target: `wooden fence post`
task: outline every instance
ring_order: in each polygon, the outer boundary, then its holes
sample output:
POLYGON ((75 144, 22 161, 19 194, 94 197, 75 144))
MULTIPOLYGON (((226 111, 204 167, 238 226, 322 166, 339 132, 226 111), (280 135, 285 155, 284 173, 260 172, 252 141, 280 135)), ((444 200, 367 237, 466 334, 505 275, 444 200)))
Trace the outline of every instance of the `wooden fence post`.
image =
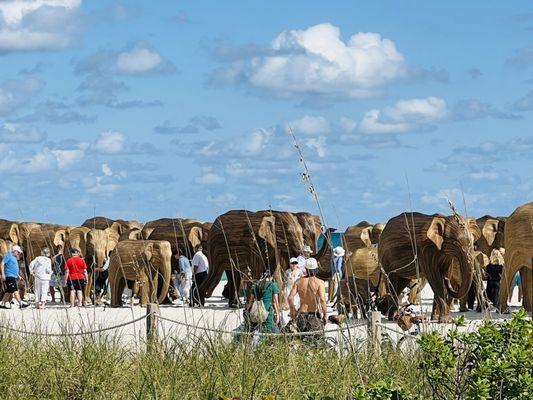
POLYGON ((375 351, 379 353, 381 349, 381 345, 382 329, 380 325, 381 321, 381 312, 377 311, 371 311, 370 328, 370 342, 375 351))
POLYGON ((155 303, 148 303, 146 310, 147 315, 146 322, 146 338, 148 343, 154 342, 158 337, 158 316, 160 316, 160 312, 159 305, 155 303))

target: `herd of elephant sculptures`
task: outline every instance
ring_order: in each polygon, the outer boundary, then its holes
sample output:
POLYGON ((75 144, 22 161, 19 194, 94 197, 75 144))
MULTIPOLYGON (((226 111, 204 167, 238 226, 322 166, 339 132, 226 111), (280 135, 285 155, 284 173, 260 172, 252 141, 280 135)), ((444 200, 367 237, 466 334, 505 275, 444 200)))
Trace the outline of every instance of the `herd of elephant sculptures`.
MULTIPOLYGON (((239 289, 260 278, 267 269, 281 283, 290 258, 299 254, 304 245, 309 245, 320 266, 318 276, 323 279, 330 279, 330 261, 332 253, 330 234, 334 229, 324 227, 319 217, 306 212, 259 211, 233 210, 218 216, 213 223, 203 223, 195 219, 163 218, 142 224, 136 221, 114 220, 103 217, 90 218, 78 227, 41 223, 0 220, 0 253, 5 254, 13 243, 23 246, 26 266, 45 246, 53 250, 61 244, 67 258, 74 247, 81 250, 90 271, 86 296, 90 297, 94 269, 101 268, 110 253, 109 280, 112 306, 120 306, 126 280, 136 280, 141 285, 141 302, 164 302, 172 285, 173 256, 179 252, 191 258, 197 245, 202 243, 210 264, 208 277, 200 288, 202 294, 209 298, 225 272, 227 283, 224 293, 231 305, 239 302, 239 289)), ((425 278, 434 292, 433 318, 443 321, 449 320, 452 300, 465 298, 479 269, 486 265, 493 249, 505 249, 505 263, 501 280, 500 301, 501 312, 507 308, 507 298, 515 274, 519 271, 522 277, 524 308, 533 313, 533 202, 518 207, 509 217, 466 218, 454 213, 450 216, 406 212, 392 218, 386 223, 371 224, 365 221, 347 228, 343 235, 342 245, 346 251, 344 279, 341 283, 340 300, 351 307, 370 297, 370 289, 379 290, 386 300, 381 303, 381 310, 390 317, 398 305, 398 295, 416 279, 425 278)))

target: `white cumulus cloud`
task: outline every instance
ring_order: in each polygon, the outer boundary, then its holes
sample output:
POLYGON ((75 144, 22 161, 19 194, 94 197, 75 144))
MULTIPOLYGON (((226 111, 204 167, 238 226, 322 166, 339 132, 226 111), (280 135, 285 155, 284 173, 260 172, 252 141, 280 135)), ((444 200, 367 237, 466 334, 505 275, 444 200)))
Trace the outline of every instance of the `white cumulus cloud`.
POLYGON ((211 172, 210 172, 205 173, 205 174, 195 178, 195 182, 202 185, 213 185, 220 184, 225 182, 225 179, 221 176, 215 173, 211 172))
POLYGON ((425 128, 432 123, 446 119, 449 113, 445 100, 434 97, 428 97, 426 98, 402 100, 398 101, 395 105, 381 109, 374 109, 367 111, 359 125, 359 132, 366 134, 386 134, 401 133, 418 130, 425 128))
POLYGON ((81 5, 81 0, 18 0, 14 1, 0 1, 0 52, 43 50, 53 50, 68 47, 75 40, 73 35, 79 28, 76 13, 81 5))
POLYGON ((346 41, 342 41, 340 29, 329 23, 322 23, 303 30, 287 30, 278 35, 264 54, 252 57, 247 67, 242 67, 242 63, 235 63, 229 68, 223 68, 215 72, 212 80, 241 80, 257 88, 269 90, 284 95, 319 95, 336 98, 363 98, 379 94, 385 86, 407 75, 407 66, 403 55, 392 40, 382 37, 377 33, 358 33, 352 36, 346 41))
POLYGON ((120 72, 132 74, 146 73, 154 70, 160 66, 162 62, 162 57, 156 52, 142 47, 138 47, 128 51, 120 53, 117 58, 117 67, 120 72))
POLYGON ((84 150, 80 149, 61 150, 57 149, 51 151, 55 157, 57 162, 58 168, 61 169, 69 166, 74 165, 81 160, 84 156, 84 150))
POLYGON ((328 120, 323 117, 319 116, 304 116, 304 117, 289 122, 285 124, 285 128, 289 133, 290 129, 296 134, 307 135, 312 136, 329 134, 331 128, 328 120))
POLYGON ((121 132, 108 131, 100 134, 95 143, 94 148, 99 152, 109 154, 116 154, 120 153, 125 149, 125 145, 126 141, 124 136, 121 132))

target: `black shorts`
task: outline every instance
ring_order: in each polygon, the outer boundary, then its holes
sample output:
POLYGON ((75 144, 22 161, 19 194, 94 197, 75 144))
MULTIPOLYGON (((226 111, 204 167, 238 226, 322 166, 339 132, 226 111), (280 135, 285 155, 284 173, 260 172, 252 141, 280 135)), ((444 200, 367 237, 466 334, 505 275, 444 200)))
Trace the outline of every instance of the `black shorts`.
POLYGON ((5 284, 4 282, 5 292, 8 293, 13 293, 17 291, 18 290, 17 279, 16 277, 6 277, 5 284))
POLYGON ((83 291, 85 290, 85 280, 83 279, 74 279, 68 281, 68 285, 70 289, 70 290, 83 291))

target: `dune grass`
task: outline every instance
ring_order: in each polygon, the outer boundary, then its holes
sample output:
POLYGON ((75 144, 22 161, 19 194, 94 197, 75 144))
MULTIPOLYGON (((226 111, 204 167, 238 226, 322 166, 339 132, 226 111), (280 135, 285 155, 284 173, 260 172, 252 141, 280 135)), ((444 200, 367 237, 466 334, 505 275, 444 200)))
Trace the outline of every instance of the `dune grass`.
POLYGON ((350 399, 356 386, 365 386, 380 380, 393 381, 415 394, 426 393, 418 366, 420 361, 417 350, 407 354, 386 347, 380 355, 362 350, 353 350, 341 355, 331 348, 314 348, 291 341, 280 340, 270 343, 263 343, 254 348, 249 340, 230 342, 203 337, 193 344, 172 340, 150 346, 148 351, 137 352, 122 346, 114 337, 53 339, 38 337, 21 338, 6 332, 0 332, 0 392, 3 398, 20 399, 36 398, 46 399, 212 399, 238 397, 244 399, 350 399))

